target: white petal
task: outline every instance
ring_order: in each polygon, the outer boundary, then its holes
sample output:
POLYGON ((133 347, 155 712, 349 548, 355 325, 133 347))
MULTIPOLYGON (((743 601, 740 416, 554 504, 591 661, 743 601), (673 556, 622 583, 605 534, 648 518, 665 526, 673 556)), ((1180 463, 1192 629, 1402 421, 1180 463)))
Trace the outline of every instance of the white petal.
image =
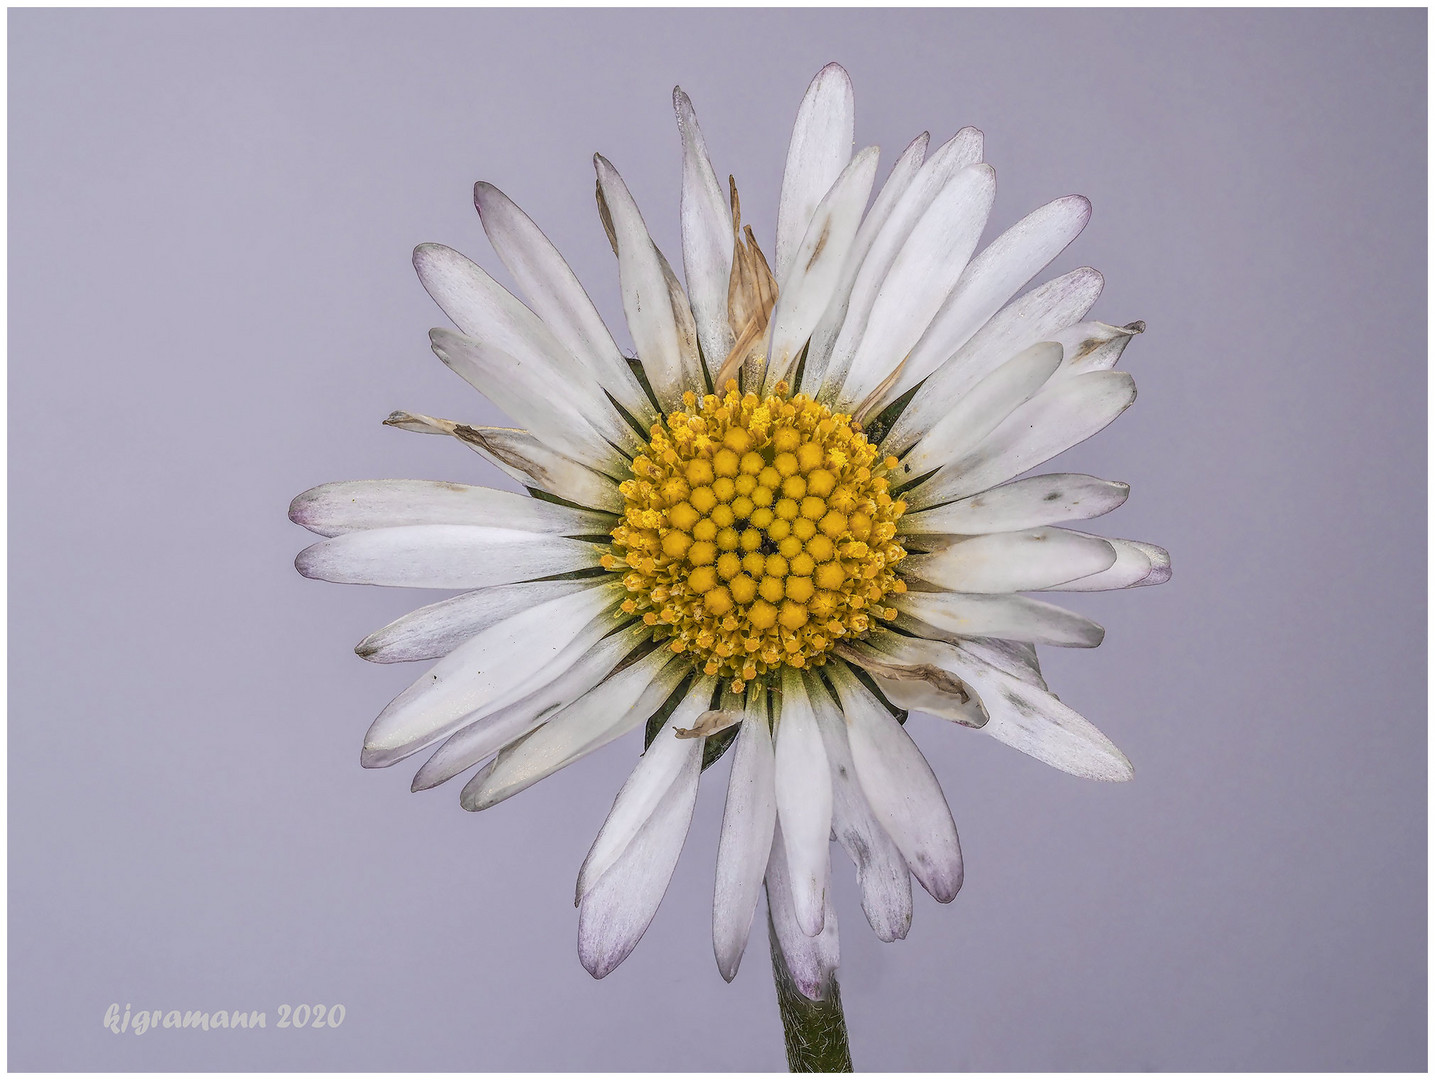
POLYGON ((1005 638, 1055 646, 1095 648, 1105 636, 1102 627, 1086 618, 1052 604, 1025 597, 1001 594, 972 594, 909 591, 904 594, 890 597, 889 601, 900 612, 942 633, 937 635, 948 641, 948 636, 1005 638))
POLYGON ((1073 195, 1055 200, 1034 211, 999 236, 967 265, 957 284, 912 351, 899 378, 885 394, 877 408, 900 397, 953 355, 1024 285, 1076 238, 1090 219, 1091 205, 1083 196, 1073 195))
POLYGON ((1101 431, 1136 400, 1135 381, 1125 372, 1094 372, 1053 381, 1002 421, 976 449, 940 469, 931 478, 913 488, 906 497, 912 509, 922 509, 982 491, 1030 470, 1101 431))
POLYGON ((549 580, 502 585, 463 594, 414 610, 366 637, 354 650, 360 656, 375 663, 390 663, 440 658, 472 636, 521 611, 552 599, 593 587, 594 582, 587 580, 549 580))
POLYGON ((728 292, 733 254, 732 210, 713 169, 690 99, 679 87, 674 89, 674 106, 683 146, 681 215, 684 273, 699 339, 710 368, 715 371, 734 346, 734 335, 728 321, 728 292))
POLYGON ((495 805, 643 724, 659 708, 690 669, 667 649, 659 648, 622 671, 615 674, 558 713, 524 739, 503 749, 489 771, 477 775, 461 792, 461 806, 474 812, 495 805))
POLYGON ((629 955, 649 926, 665 893, 686 838, 696 799, 702 752, 690 757, 680 777, 666 789, 661 801, 610 869, 602 876, 580 902, 578 948, 580 960, 593 977, 601 980, 629 955))
POLYGON ((1061 329, 1080 320, 1095 302, 1102 288, 1101 274, 1085 266, 1035 288, 1002 310, 923 383, 893 425, 883 444, 884 452, 899 455, 911 446, 973 386, 1001 364, 1035 343, 1053 339, 1061 329))
POLYGON ((953 646, 938 646, 951 651, 943 666, 965 682, 980 699, 990 718, 982 730, 1010 746, 1063 771, 1089 779, 1120 782, 1134 775, 1129 759, 1083 717, 1048 693, 953 646))
POLYGON ((551 600, 525 610, 474 636, 436 664, 385 707, 369 728, 360 762, 367 767, 385 767, 442 738, 459 727, 527 695, 568 669, 611 628, 612 621, 604 611, 619 598, 612 587, 601 587, 551 600))
POLYGON ((700 364, 683 349, 663 262, 629 189, 612 165, 600 155, 594 155, 600 190, 610 215, 616 241, 623 306, 638 357, 664 412, 680 407, 682 393, 687 389, 701 395, 705 390, 700 364))
POLYGON ((832 330, 835 336, 828 344, 829 334, 824 334, 821 344, 824 374, 820 386, 821 398, 828 401, 845 380, 881 289, 898 255, 917 223, 959 172, 981 161, 983 136, 976 128, 964 128, 929 157, 896 200, 891 210, 870 241, 869 248, 855 274, 841 326, 832 330))
POLYGON ((911 554, 901 563, 904 576, 917 577, 959 593, 1006 593, 1045 588, 1092 574, 1107 568, 1117 559, 1114 550, 1104 540, 1049 527, 1016 532, 987 534, 965 539, 929 554, 911 554))
POLYGON ((625 501, 614 480, 569 457, 522 429, 459 426, 458 436, 468 445, 524 484, 547 492, 573 503, 614 513, 623 512, 625 501))
POLYGON ((972 638, 956 643, 967 653, 1044 692, 1050 691, 1041 672, 1035 645, 1030 643, 997 638, 972 638))
POLYGON ((812 1000, 824 1000, 832 993, 834 976, 840 960, 836 913, 828 899, 823 916, 823 929, 814 937, 805 933, 796 916, 782 829, 779 824, 774 831, 765 881, 773 930, 789 971, 799 991, 812 1000))
POLYGON ((782 696, 774 740, 775 786, 778 817, 786 837, 788 875, 798 924, 807 936, 815 936, 822 931, 828 873, 833 796, 829 767, 813 707, 800 673, 792 667, 783 667, 782 696))
POLYGON ((617 520, 611 515, 571 508, 510 492, 483 487, 423 480, 363 480, 328 483, 312 488, 296 497, 290 505, 289 519, 317 534, 330 537, 358 530, 415 525, 476 525, 566 536, 601 535, 610 532, 617 520))
POLYGON ((791 381, 798 355, 832 299, 869 196, 877 165, 878 149, 872 146, 855 156, 814 211, 809 226, 793 258, 786 279, 782 278, 772 319, 766 383, 769 391, 780 379, 791 381))
POLYGON ((987 717, 979 702, 969 694, 954 694, 940 688, 923 679, 899 679, 887 678, 869 671, 877 687, 892 705, 900 709, 925 713, 978 729, 986 723, 987 717))
POLYGON ((788 149, 780 194, 774 269, 777 282, 785 280, 816 208, 851 159, 855 121, 854 95, 849 77, 840 65, 830 62, 813 79, 799 108, 788 149))
POLYGON ((1104 571, 1048 588, 1077 592, 1103 591, 1164 582, 1169 578, 1170 558, 1165 549, 1135 541, 1113 538, 1101 538, 1111 545, 1117 553, 1117 561, 1104 571))
POLYGON ((1128 780, 1134 774, 1128 759, 1088 721, 1030 680, 1003 670, 965 648, 945 643, 880 632, 872 634, 870 641, 858 647, 862 650, 884 650, 881 654, 913 666, 932 665, 961 681, 982 705, 989 718, 981 730, 1032 757, 1077 776, 1108 781, 1128 780))
POLYGON ((437 356, 451 369, 521 425, 565 455, 597 471, 621 475, 625 463, 622 454, 584 416, 581 405, 567 393, 569 384, 544 365, 526 363, 489 343, 443 329, 430 330, 431 347, 437 356))
POLYGON ((882 281, 843 388, 835 400, 844 412, 864 402, 908 355, 955 286, 984 229, 995 194, 995 171, 987 163, 965 167, 940 191, 913 228, 882 281))
POLYGON ((690 771, 694 792, 703 754, 703 739, 678 739, 675 730, 693 723, 708 708, 716 682, 712 679, 697 679, 640 759, 619 793, 580 870, 577 886, 577 899, 581 899, 619 859, 654 813, 674 784, 690 771))
POLYGON ((864 218, 853 241, 827 309, 823 314, 812 334, 803 368, 800 389, 811 395, 814 388, 820 386, 834 342, 844 320, 856 278, 879 232, 889 217, 898 201, 911 185, 923 163, 930 135, 924 132, 912 142, 894 164, 887 179, 864 218))
POLYGON ((1062 344, 1065 357, 1059 376, 1075 375, 1093 371, 1113 369, 1132 338, 1145 331, 1145 323, 1139 321, 1120 327, 1094 321, 1075 324, 1060 331, 1053 339, 1062 344))
POLYGON ((518 530, 468 525, 425 525, 363 530, 322 541, 300 551, 295 565, 303 576, 332 582, 443 589, 472 589, 554 575, 597 566, 601 552, 591 543, 518 530))
POLYGON ((1141 548, 1153 565, 1147 577, 1135 583, 1136 586, 1148 586, 1162 584, 1169 580, 1172 573, 1170 555, 1166 550, 1155 545, 1139 541, 1126 541, 1141 548))
MULTIPOLYGON (((649 636, 650 632, 639 622, 592 644, 575 662, 555 678, 513 703, 490 713, 479 709, 478 718, 468 723, 468 717, 434 752, 417 772, 412 783, 413 792, 432 788, 464 772, 530 731, 599 684, 649 636)), ((563 666, 555 660, 554 669, 563 666)))
POLYGON ((1037 393, 1062 363, 1061 347, 1053 342, 1043 342, 1030 347, 997 368, 954 403, 950 411, 933 426, 902 459, 895 473, 896 482, 909 481, 923 476, 970 453, 1013 411, 1037 393))
POLYGON ((717 855, 713 916, 713 936, 715 956, 721 975, 730 982, 737 972, 748 938, 771 846, 776 819, 774 783, 775 766, 764 689, 753 686, 749 691, 747 713, 731 752, 732 764, 717 855))
POLYGON ((1039 475, 1012 482, 934 509, 905 514, 900 520, 899 527, 903 535, 941 534, 971 535, 1031 528, 1070 520, 1089 519, 1106 514, 1123 504, 1129 494, 1129 485, 1073 472, 1039 475))
POLYGON ((842 714, 821 685, 811 685, 810 693, 831 774, 833 800, 832 827, 837 839, 856 866, 864 913, 879 939, 888 942, 906 937, 912 919, 912 897, 909 870, 899 850, 875 817, 858 782, 842 714))
POLYGON ((628 412, 645 425, 656 418, 655 410, 621 353, 585 290, 561 255, 534 222, 498 188, 481 181, 474 188, 475 205, 491 245, 548 330, 628 412))
MULTIPOLYGON (((600 434, 621 446, 637 446, 635 434, 614 408, 595 377, 554 335, 540 318, 493 280, 485 271, 453 249, 438 244, 424 244, 415 249, 413 261, 424 287, 465 336, 480 341, 487 347, 510 356, 514 365, 537 370, 549 386, 562 386, 565 395, 600 434)), ((478 387, 488 397, 488 389, 478 387)))
POLYGON ((523 485, 552 494, 577 505, 615 513, 623 512, 626 503, 615 481, 564 455, 529 432, 521 429, 483 426, 475 427, 425 415, 396 411, 383 421, 387 425, 410 431, 454 437, 523 485))
POLYGON ((857 777, 875 815, 900 850, 914 876, 938 902, 951 902, 962 885, 963 869, 957 832, 943 793, 932 770, 901 724, 880 704, 842 664, 830 664, 830 679, 840 696, 857 777))

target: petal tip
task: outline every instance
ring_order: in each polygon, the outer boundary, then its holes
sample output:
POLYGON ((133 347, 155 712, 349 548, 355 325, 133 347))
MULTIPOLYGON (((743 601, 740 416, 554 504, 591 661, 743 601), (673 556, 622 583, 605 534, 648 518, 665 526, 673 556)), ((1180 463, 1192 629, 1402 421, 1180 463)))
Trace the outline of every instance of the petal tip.
POLYGON ((951 903, 959 893, 964 882, 964 871, 959 867, 956 874, 950 882, 942 881, 931 895, 940 903, 945 904, 951 903))
POLYGON ((386 749, 366 744, 361 749, 360 763, 363 768, 368 769, 381 768, 393 764, 395 760, 386 749))
POLYGON ((725 982, 731 983, 737 974, 742 958, 742 951, 738 950, 734 956, 724 957, 721 952, 715 950, 715 958, 719 972, 725 982))
POLYGON ((288 509, 288 517, 290 521, 301 526, 305 524, 303 518, 305 509, 311 500, 313 488, 293 497, 288 509))
POLYGON ((325 541, 321 541, 301 550, 295 557, 294 564, 297 571, 306 578, 323 581, 317 565, 318 550, 324 545, 325 541))
POLYGON ((481 219, 485 212, 485 204, 502 197, 501 191, 492 184, 481 180, 474 183, 474 202, 481 219))

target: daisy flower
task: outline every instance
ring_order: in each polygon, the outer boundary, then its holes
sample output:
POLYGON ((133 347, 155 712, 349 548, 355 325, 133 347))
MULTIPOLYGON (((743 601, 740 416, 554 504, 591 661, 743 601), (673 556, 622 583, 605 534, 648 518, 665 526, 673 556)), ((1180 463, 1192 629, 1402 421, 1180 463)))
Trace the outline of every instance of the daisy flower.
POLYGON ((681 282, 615 167, 596 156, 598 212, 617 259, 619 290, 636 356, 625 355, 574 274, 537 225, 493 185, 477 183, 474 199, 486 234, 524 301, 452 248, 424 243, 413 258, 421 282, 456 328, 429 332, 435 354, 519 426, 490 428, 401 411, 386 424, 458 439, 516 480, 528 494, 415 479, 327 483, 295 498, 290 518, 326 538, 299 553, 299 572, 326 581, 461 591, 370 634, 356 651, 371 662, 438 660, 378 715, 364 740, 362 764, 386 767, 427 750, 412 787, 425 790, 473 770, 459 797, 469 811, 493 806, 609 743, 630 735, 638 759, 578 874, 581 963, 601 978, 628 956, 653 918, 685 841, 702 770, 725 753, 732 760, 716 863, 712 938, 721 975, 735 976, 765 887, 773 939, 798 991, 815 1000, 831 994, 839 955, 830 888, 832 838, 854 862, 866 918, 882 941, 905 937, 912 918, 911 878, 945 904, 963 884, 959 836, 937 779, 903 725, 909 709, 946 718, 1075 775, 1114 782, 1132 776, 1126 756, 1046 687, 1035 646, 1096 647, 1103 629, 1048 596, 1161 583, 1171 574, 1165 550, 1062 526, 1120 507, 1128 486, 1075 473, 1023 474, 1106 427, 1135 400, 1134 380, 1113 367, 1141 326, 1084 321, 1103 284, 1099 272, 1083 267, 1016 295, 1083 230, 1091 205, 1074 194, 1041 206, 978 251, 996 189, 979 130, 967 127, 930 153, 925 132, 902 151, 879 187, 877 147, 853 152, 854 104, 847 72, 833 63, 815 76, 799 108, 783 175, 771 261, 742 219, 737 185, 720 183, 687 95, 673 93, 682 150, 681 282))

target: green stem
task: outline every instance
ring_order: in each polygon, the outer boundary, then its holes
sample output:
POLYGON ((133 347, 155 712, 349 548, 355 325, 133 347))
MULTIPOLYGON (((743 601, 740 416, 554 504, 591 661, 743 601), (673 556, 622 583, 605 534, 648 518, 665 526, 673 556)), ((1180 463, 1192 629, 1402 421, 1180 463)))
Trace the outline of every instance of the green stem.
POLYGON ((834 975, 822 989, 821 1000, 812 1001, 799 990, 788 968, 770 916, 768 920, 770 948, 780 1014, 782 1019, 790 1072, 853 1072, 839 987, 834 975))

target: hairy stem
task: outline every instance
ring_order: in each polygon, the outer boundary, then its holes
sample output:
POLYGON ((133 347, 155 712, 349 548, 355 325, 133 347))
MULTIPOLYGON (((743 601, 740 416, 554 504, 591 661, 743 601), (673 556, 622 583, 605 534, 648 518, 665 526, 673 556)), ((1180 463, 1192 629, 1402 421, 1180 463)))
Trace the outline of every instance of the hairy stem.
POLYGON ((790 1072, 853 1072, 839 987, 834 975, 822 989, 821 1000, 812 1001, 799 990, 788 968, 770 916, 768 920, 770 948, 779 1009, 782 1020, 790 1072))

